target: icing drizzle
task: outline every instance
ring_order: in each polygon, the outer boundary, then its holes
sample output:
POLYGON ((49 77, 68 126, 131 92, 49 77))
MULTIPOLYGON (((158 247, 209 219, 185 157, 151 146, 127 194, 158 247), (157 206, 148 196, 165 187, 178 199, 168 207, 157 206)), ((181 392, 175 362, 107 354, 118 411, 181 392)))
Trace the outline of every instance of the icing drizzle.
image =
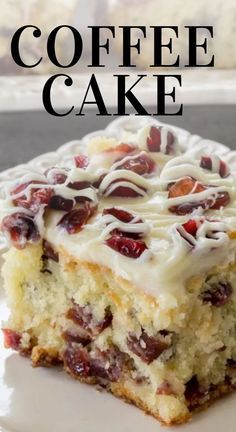
POLYGON ((33 220, 41 237, 49 241, 57 247, 62 247, 80 259, 96 262, 109 267, 117 274, 134 283, 153 294, 163 294, 163 281, 168 284, 168 291, 175 292, 186 279, 217 264, 228 262, 232 259, 234 241, 229 239, 229 232, 236 230, 236 182, 228 167, 224 165, 224 176, 220 171, 222 164, 218 156, 211 156, 210 169, 201 166, 201 158, 197 152, 195 156, 192 147, 184 151, 176 133, 170 129, 162 126, 153 135, 153 128, 159 128, 148 123, 143 128, 108 139, 94 142, 94 152, 92 139, 89 144, 89 157, 83 167, 76 166, 75 160, 67 160, 60 166, 54 166, 45 172, 28 171, 17 181, 10 181, 5 185, 3 198, 1 202, 1 218, 3 227, 5 218, 15 213, 23 213, 33 220), (28 202, 34 201, 36 192, 48 189, 53 190, 53 196, 59 196, 65 200, 71 200, 73 210, 89 207, 93 209, 78 232, 71 234, 62 229, 59 222, 66 213, 63 209, 54 210, 50 209, 50 201, 41 205, 36 213, 29 207, 16 205, 17 201, 23 197, 28 202), (115 233, 130 239, 141 236, 146 248, 135 260, 109 248, 107 240, 115 233), (152 172, 142 175, 127 169, 122 168, 131 162, 138 163, 140 155, 151 157, 155 166, 152 172), (169 185, 187 177, 193 178, 196 183, 192 190, 174 197, 168 197, 169 185), (113 207, 130 212, 134 217, 129 221, 123 221, 111 214, 104 214, 104 209, 113 207), (201 204, 207 202, 216 203, 220 193, 227 193, 230 199, 214 210, 201 204), (182 215, 171 213, 170 207, 194 203, 190 213, 182 215), (183 228, 189 220, 194 220, 198 229, 192 233, 183 228), (150 148, 150 137, 159 139, 150 148), (205 188, 198 192, 195 185, 202 184, 205 188), (25 188, 17 191, 18 186, 26 184, 25 188), (127 139, 129 146, 120 146, 127 139), (177 275, 180 281, 175 283, 177 275))

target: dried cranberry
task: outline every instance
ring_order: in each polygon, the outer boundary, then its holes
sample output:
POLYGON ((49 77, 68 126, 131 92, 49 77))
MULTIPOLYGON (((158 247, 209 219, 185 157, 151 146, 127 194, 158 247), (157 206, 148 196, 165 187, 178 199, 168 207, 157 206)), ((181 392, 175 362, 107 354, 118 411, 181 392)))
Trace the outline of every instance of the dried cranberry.
POLYGON ((169 209, 170 212, 180 216, 183 216, 192 213, 193 211, 194 210, 200 207, 204 208, 203 209, 207 208, 205 206, 205 202, 198 202, 196 203, 187 203, 176 206, 171 206, 169 209))
MULTIPOLYGON (((33 212, 36 213, 42 205, 43 205, 47 206, 53 194, 54 193, 52 188, 48 188, 44 187, 46 188, 32 188, 29 193, 29 197, 23 194, 17 198, 16 197, 13 201, 14 205, 19 207, 20 206, 24 208, 29 209, 33 212)), ((11 192, 11 195, 16 195, 22 193, 29 186, 33 184, 43 183, 45 182, 33 181, 31 182, 25 183, 18 186, 11 192)))
POLYGON ((200 161, 200 165, 203 169, 210 170, 211 172, 212 168, 212 160, 210 156, 202 156, 200 161))
POLYGON ((50 200, 49 204, 49 208, 54 210, 63 211, 68 211, 72 210, 74 203, 75 202, 71 199, 67 199, 59 195, 54 195, 50 200))
POLYGON ((211 200, 209 200, 209 203, 210 209, 218 210, 222 207, 223 207, 227 206, 230 202, 230 196, 228 192, 218 192, 214 203, 213 205, 211 200))
POLYGON ((232 369, 236 369, 236 359, 228 359, 227 362, 227 366, 232 369))
POLYGON ((99 334, 104 330, 111 325, 113 317, 111 312, 109 308, 106 309, 104 319, 98 322, 94 319, 93 315, 89 306, 82 307, 79 305, 74 303, 73 307, 68 310, 66 317, 71 320, 85 330, 89 332, 90 335, 95 336, 99 334))
POLYGON ((14 331, 10 329, 3 329, 4 340, 4 344, 6 348, 11 348, 17 351, 21 350, 20 349, 20 347, 22 336, 19 332, 14 331))
POLYGON ((143 241, 139 240, 135 240, 131 238, 122 236, 120 235, 113 235, 108 239, 106 241, 106 245, 108 246, 114 250, 127 257, 135 259, 140 257, 142 254, 147 248, 146 244, 143 241))
POLYGON ((38 241, 40 237, 38 229, 35 224, 33 220, 24 213, 14 213, 8 216, 7 216, 2 220, 1 229, 3 233, 6 237, 9 237, 11 241, 16 248, 21 249, 25 247, 27 242, 34 242, 38 241))
MULTIPOLYGON (((67 175, 63 172, 60 172, 58 168, 54 168, 54 167, 49 169, 44 173, 49 183, 53 185, 62 184, 64 184, 67 179, 67 175)), ((63 170, 67 170, 66 168, 63 170)))
POLYGON ((83 307, 75 303, 74 303, 73 307, 69 309, 66 315, 67 318, 71 320, 76 324, 80 326, 84 329, 90 331, 92 326, 90 325, 93 321, 93 316, 89 306, 87 306, 83 307))
POLYGON ((229 174, 229 169, 227 165, 224 161, 220 160, 220 164, 219 173, 222 178, 224 178, 228 176, 229 174))
POLYGON ((81 204, 83 205, 90 202, 91 203, 92 201, 93 200, 86 196, 77 196, 76 195, 75 200, 77 204, 81 204))
POLYGON ((117 188, 112 191, 109 195, 110 196, 117 197, 130 198, 134 198, 142 196, 141 194, 130 187, 118 186, 117 188))
MULTIPOLYGON (((136 186, 136 185, 129 181, 128 181, 131 185, 129 188, 129 186, 117 185, 117 187, 112 190, 113 191, 109 193, 109 196, 117 197, 130 198, 134 198, 143 196, 142 193, 140 193, 133 189, 132 186, 132 184, 136 186)), ((111 184, 109 186, 116 184, 114 183, 127 182, 127 180, 128 179, 121 178, 111 182, 111 184)), ((146 189, 140 186, 137 186, 144 192, 146 192, 146 189)))
POLYGON ((91 337, 90 337, 87 335, 82 335, 79 333, 75 331, 68 330, 64 332, 63 331, 62 337, 63 335, 64 340, 70 343, 76 343, 80 344, 85 347, 87 345, 91 342, 91 337))
POLYGON ((196 221, 192 219, 190 219, 185 223, 181 225, 183 229, 182 229, 179 227, 177 227, 177 230, 179 234, 191 247, 192 249, 195 245, 195 241, 185 234, 189 234, 196 239, 196 236, 198 228, 201 223, 201 221, 196 221))
POLYGON ((201 299, 202 299, 204 303, 211 303, 213 306, 220 307, 226 304, 231 296, 233 292, 233 290, 232 285, 228 282, 220 282, 216 284, 215 284, 210 288, 212 289, 207 290, 201 294, 201 299))
POLYGON ((81 190, 91 187, 91 183, 87 181, 77 181, 75 182, 70 182, 67 186, 68 188, 76 190, 81 190))
POLYGON ((63 357, 64 362, 65 366, 67 369, 73 376, 87 378, 90 374, 90 361, 89 356, 86 350, 79 345, 75 344, 70 344, 64 352, 63 357))
MULTIPOLYGON (((111 215, 113 216, 120 221, 127 224, 131 222, 137 224, 144 222, 140 219, 135 220, 135 222, 132 222, 136 216, 122 209, 113 207, 111 208, 107 208, 103 210, 103 215, 111 215)), ((115 229, 110 232, 110 234, 124 236, 135 239, 139 239, 143 234, 143 232, 132 232, 124 231, 124 232, 117 229, 115 229)))
POLYGON ((98 179, 93 182, 93 187, 96 189, 98 189, 100 185, 104 178, 105 178, 106 174, 102 174, 98 179))
MULTIPOLYGON (((219 209, 227 205, 230 201, 230 197, 228 192, 218 192, 215 200, 210 198, 197 202, 189 202, 170 207, 169 210, 171 212, 179 215, 183 215, 191 213, 195 209, 201 207, 204 209, 219 209)), ((186 177, 181 179, 176 182, 169 185, 169 191, 168 198, 175 198, 181 196, 185 196, 189 194, 195 194, 203 191, 209 188, 203 185, 196 180, 190 177, 186 177)))
MULTIPOLYGON (((119 220, 125 223, 127 223, 131 222, 134 218, 135 216, 128 212, 122 209, 114 207, 110 208, 107 208, 103 210, 103 215, 107 215, 108 214, 113 216, 119 220)), ((141 218, 140 221, 141 223, 141 218)), ((136 223, 138 223, 137 221, 136 223)))
POLYGON ((97 347, 90 361, 90 367, 91 367, 90 371, 93 376, 101 378, 106 379, 112 382, 118 381, 121 375, 122 370, 124 362, 126 357, 116 346, 112 346, 111 348, 105 351, 101 351, 97 347))
POLYGON ((44 240, 43 243, 43 259, 50 259, 56 262, 60 261, 59 260, 59 256, 57 252, 53 249, 53 247, 48 241, 44 240))
MULTIPOLYGON (((217 157, 218 161, 218 174, 223 178, 227 177, 229 174, 229 169, 225 162, 221 160, 221 159, 217 157)), ((213 162, 211 157, 209 156, 202 156, 201 158, 200 165, 202 168, 211 171, 213 171, 213 162)), ((216 158, 216 156, 213 157, 216 158)))
POLYGON ((160 356, 164 351, 170 347, 169 342, 165 341, 165 338, 160 334, 156 336, 149 336, 143 329, 141 336, 139 337, 132 333, 130 333, 127 339, 127 344, 130 350, 139 357, 146 363, 149 364, 160 356))
MULTIPOLYGON (((150 129, 148 138, 147 139, 147 146, 149 151, 152 152, 160 152, 162 151, 161 147, 163 143, 161 141, 162 137, 161 136, 162 129, 163 127, 162 126, 158 127, 152 126, 150 129)), ((167 131, 166 140, 166 145, 165 145, 163 153, 168 154, 173 154, 174 150, 174 146, 175 138, 172 132, 171 131, 167 131)))
POLYGON ((207 189, 207 187, 203 185, 196 180, 190 177, 185 177, 170 185, 169 190, 168 198, 174 198, 187 195, 191 193, 193 194, 201 192, 207 189))
POLYGON ((201 404, 201 401, 203 398, 207 393, 207 391, 200 385, 196 376, 193 376, 186 384, 185 392, 185 396, 186 400, 191 408, 193 408, 201 404))
POLYGON ((123 162, 121 160, 119 165, 116 167, 116 171, 118 169, 123 169, 131 171, 141 176, 148 174, 150 174, 154 171, 155 167, 155 162, 146 154, 144 153, 129 159, 123 162))
POLYGON ((75 234, 79 232, 88 221, 93 214, 95 213, 96 209, 96 207, 92 207, 88 205, 84 205, 84 206, 78 209, 75 209, 64 215, 60 221, 59 220, 58 226, 60 226, 66 230, 69 234, 75 234))
POLYGON ((101 322, 97 324, 97 331, 101 332, 110 326, 111 326, 113 318, 113 316, 109 308, 107 308, 105 312, 105 314, 104 318, 101 322))
POLYGON ((46 207, 49 203, 52 196, 54 192, 53 189, 46 188, 44 189, 39 189, 34 191, 32 195, 30 207, 30 209, 34 211, 35 212, 37 212, 40 207, 40 206, 45 205, 46 207))
POLYGON ((75 164, 77 168, 80 168, 85 169, 88 165, 89 161, 87 156, 83 155, 78 155, 74 157, 75 164))
MULTIPOLYGON (((39 181, 35 180, 19 184, 13 189, 12 189, 10 194, 12 195, 16 195, 22 193, 29 185, 36 184, 43 184, 39 181)), ((23 203, 26 199, 26 196, 24 195, 20 196, 22 197, 16 198, 13 202, 16 204, 14 205, 18 205, 18 201, 20 206, 21 204, 22 206, 21 201, 23 201, 23 203)), ((46 182, 42 182, 45 183, 46 185, 46 182)))
POLYGON ((187 223, 182 224, 182 226, 186 232, 194 237, 195 237, 198 229, 198 224, 195 220, 191 219, 186 222, 187 223))

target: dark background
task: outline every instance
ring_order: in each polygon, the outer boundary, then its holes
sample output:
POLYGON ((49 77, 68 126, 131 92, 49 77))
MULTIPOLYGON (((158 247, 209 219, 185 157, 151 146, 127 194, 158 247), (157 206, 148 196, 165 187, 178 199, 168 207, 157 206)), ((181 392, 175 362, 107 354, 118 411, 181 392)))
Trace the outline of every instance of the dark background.
MULTIPOLYGON (((0 113, 0 171, 20 163, 25 162, 42 153, 54 150, 66 142, 75 139, 79 139, 84 135, 95 130, 104 128, 114 117, 110 117, 96 116, 96 112, 90 111, 83 117, 75 117, 73 114, 66 117, 54 117, 43 111, 35 112, 0 113)), ((175 116, 159 117, 160 120, 169 123, 182 127, 193 133, 198 134, 204 137, 218 141, 236 150, 236 105, 214 106, 184 106, 184 115, 180 117, 175 116)))

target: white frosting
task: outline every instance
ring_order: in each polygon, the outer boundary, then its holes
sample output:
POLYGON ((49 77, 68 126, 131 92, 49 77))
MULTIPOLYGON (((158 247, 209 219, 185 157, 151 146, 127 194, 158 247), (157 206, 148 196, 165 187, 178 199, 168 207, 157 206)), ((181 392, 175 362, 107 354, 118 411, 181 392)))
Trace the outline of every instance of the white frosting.
MULTIPOLYGON (((80 196, 88 197, 98 208, 97 212, 78 234, 68 234, 66 230, 58 225, 64 213, 60 211, 49 211, 44 225, 42 210, 34 217, 40 232, 55 248, 62 248, 77 259, 92 262, 110 268, 117 275, 135 284, 139 288, 158 297, 162 302, 166 295, 181 300, 185 294, 185 281, 192 276, 200 275, 217 265, 231 263, 235 258, 235 240, 230 240, 228 232, 236 230, 236 181, 232 174, 222 179, 219 174, 219 158, 212 158, 212 172, 200 168, 200 156, 207 153, 205 140, 201 142, 199 137, 192 137, 183 131, 179 133, 175 141, 178 145, 175 157, 162 154, 166 151, 166 139, 163 134, 163 153, 148 153, 157 165, 153 174, 142 176, 124 169, 119 169, 120 161, 115 161, 110 152, 96 153, 92 156, 86 169, 76 168, 72 162, 61 163, 61 167, 54 168, 47 176, 48 181, 53 180, 53 175, 63 173, 68 176, 64 184, 54 185, 44 185, 45 177, 36 172, 28 172, 20 179, 20 183, 36 180, 42 183, 38 185, 32 184, 21 192, 11 196, 9 191, 16 186, 17 182, 8 182, 5 188, 5 197, 1 206, 1 218, 13 212, 20 211, 30 214, 29 210, 13 206, 12 200, 24 195, 29 198, 33 188, 44 188, 53 187, 56 194, 71 199, 80 196), (141 233, 148 248, 138 259, 128 258, 108 247, 104 242, 116 228, 125 233, 141 233), (213 204, 219 192, 228 192, 230 196, 230 204, 219 210, 204 210, 200 207, 194 210, 191 215, 179 216, 170 212, 169 208, 180 204, 197 202, 212 198, 213 204), (168 199, 167 185, 189 175, 209 188, 194 194, 194 189, 187 195, 168 199), (103 209, 112 207, 120 208, 131 213, 135 217, 128 223, 121 222, 114 216, 107 214, 102 216, 103 209), (106 174, 96 191, 92 186, 81 190, 72 189, 67 185, 72 182, 93 182, 99 179, 102 174, 106 174), (140 195, 135 198, 126 198, 109 196, 120 186, 130 188, 140 195), (195 237, 185 231, 181 224, 193 218, 200 223, 195 237)), ((145 137, 150 124, 149 118, 141 131, 135 126, 126 130, 120 127, 120 120, 115 122, 116 126, 112 133, 112 127, 108 128, 109 135, 123 143, 128 135, 128 142, 136 144, 142 152, 147 150, 140 137, 145 137)), ((227 153, 227 160, 231 159, 224 146, 219 146, 219 154, 227 153)), ((121 162, 128 161, 135 156, 124 154, 121 162)), ((212 157, 212 145, 209 141, 209 153, 212 157)))

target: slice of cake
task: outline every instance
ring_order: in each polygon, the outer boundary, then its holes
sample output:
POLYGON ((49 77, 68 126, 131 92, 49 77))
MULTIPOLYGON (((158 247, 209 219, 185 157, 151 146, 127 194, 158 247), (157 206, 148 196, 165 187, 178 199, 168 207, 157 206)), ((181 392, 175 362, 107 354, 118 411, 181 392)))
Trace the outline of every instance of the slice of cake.
POLYGON ((5 182, 1 202, 1 230, 9 245, 2 271, 11 317, 4 327, 5 345, 31 357, 33 366, 51 366, 61 364, 72 377, 90 384, 97 384, 141 408, 168 425, 187 421, 195 410, 208 406, 215 398, 236 389, 236 182, 232 172, 233 168, 226 161, 230 155, 224 147, 147 119, 134 121, 135 127, 126 127, 130 120, 121 119, 97 136, 91 136, 82 141, 80 145, 73 144, 74 157, 69 158, 65 148, 58 164, 41 170, 26 165, 18 179, 5 182), (216 155, 226 153, 225 159, 216 155))

